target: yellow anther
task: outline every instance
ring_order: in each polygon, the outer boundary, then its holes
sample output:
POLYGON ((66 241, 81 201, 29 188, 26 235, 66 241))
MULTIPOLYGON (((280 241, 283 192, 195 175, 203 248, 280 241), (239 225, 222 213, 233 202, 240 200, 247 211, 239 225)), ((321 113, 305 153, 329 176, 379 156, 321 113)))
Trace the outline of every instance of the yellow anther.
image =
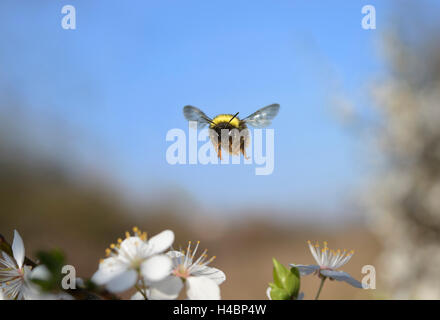
POLYGON ((140 229, 136 226, 132 228, 133 232, 137 233, 139 230, 140 229))
POLYGON ((105 253, 107 256, 110 255, 111 251, 108 247, 105 251, 105 253))
POLYGON ((115 244, 111 243, 113 244, 110 244, 110 248, 113 249, 116 247, 115 244))
POLYGON ((123 240, 120 238, 117 239, 118 244, 122 243, 123 240))
POLYGON ((127 232, 125 232, 125 236, 126 238, 130 238, 130 234, 127 230, 127 232))

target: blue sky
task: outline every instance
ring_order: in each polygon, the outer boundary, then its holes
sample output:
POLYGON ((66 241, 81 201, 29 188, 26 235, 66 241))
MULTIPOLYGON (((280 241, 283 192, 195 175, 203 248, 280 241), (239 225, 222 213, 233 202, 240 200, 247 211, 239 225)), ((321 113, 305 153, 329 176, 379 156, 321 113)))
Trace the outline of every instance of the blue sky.
POLYGON ((332 212, 343 210, 348 196, 360 185, 365 169, 359 141, 341 126, 331 107, 330 100, 344 92, 358 106, 366 104, 365 87, 374 76, 383 71, 377 52, 377 43, 389 12, 389 1, 110 1, 2 1, 1 10, 0 34, 4 40, 0 54, 2 69, 0 80, 3 96, 12 89, 18 92, 32 114, 56 119, 76 132, 68 143, 75 146, 75 154, 69 155, 98 168, 106 168, 125 193, 147 198, 152 197, 171 187, 186 190, 196 202, 204 206, 220 201, 225 208, 242 208, 259 205, 282 210, 296 208, 332 212), (189 104, 199 107, 211 116, 221 113, 250 114, 260 107, 277 102, 282 107, 272 126, 275 130, 275 170, 271 176, 255 176, 254 167, 242 165, 216 166, 170 166, 165 160, 167 130, 174 128, 188 129, 182 114, 183 106, 189 104), (376 5, 378 30, 368 31, 361 29, 361 7, 366 4, 376 5), (65 3, 76 6, 77 30, 63 30, 60 25, 62 7, 65 3))

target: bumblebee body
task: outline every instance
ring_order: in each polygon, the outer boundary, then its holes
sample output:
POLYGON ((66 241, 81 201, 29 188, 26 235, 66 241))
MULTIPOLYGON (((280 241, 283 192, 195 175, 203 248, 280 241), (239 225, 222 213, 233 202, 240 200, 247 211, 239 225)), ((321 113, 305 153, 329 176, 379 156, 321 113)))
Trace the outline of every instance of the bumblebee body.
POLYGON ((213 118, 210 124, 210 138, 219 157, 221 160, 221 151, 222 147, 228 151, 232 155, 239 155, 240 151, 246 159, 247 158, 245 149, 246 150, 250 142, 249 138, 249 134, 246 123, 240 120, 236 115, 228 114, 222 114, 213 118), (228 130, 228 134, 229 140, 222 144, 221 141, 221 136, 222 130, 228 130), (235 138, 237 142, 238 143, 234 144, 234 138, 235 138))
POLYGON ((247 124, 257 128, 263 128, 269 125, 271 121, 277 114, 279 110, 279 104, 273 104, 258 110, 241 121, 238 117, 238 111, 235 115, 229 114, 221 114, 211 119, 198 108, 191 106, 185 106, 183 111, 186 119, 190 121, 197 121, 199 129, 209 125, 211 142, 212 142, 219 158, 222 159, 221 152, 222 148, 232 155, 239 155, 240 151, 246 159, 246 150, 250 142, 247 124), (224 132, 222 137, 222 131, 224 132))

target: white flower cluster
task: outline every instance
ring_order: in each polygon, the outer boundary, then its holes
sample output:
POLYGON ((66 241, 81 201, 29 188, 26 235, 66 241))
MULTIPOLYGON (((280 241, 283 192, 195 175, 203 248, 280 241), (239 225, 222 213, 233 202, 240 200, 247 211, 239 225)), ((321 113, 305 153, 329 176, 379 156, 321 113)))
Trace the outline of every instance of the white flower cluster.
MULTIPOLYGON (((192 252, 190 241, 186 251, 169 250, 174 240, 174 232, 166 230, 147 240, 147 235, 135 227, 133 236, 127 232, 125 240, 119 239, 117 244, 112 244, 106 251, 107 257, 101 261, 97 270, 91 280, 99 286, 105 286, 110 292, 117 293, 133 288, 137 290, 131 299, 169 300, 178 298, 183 288, 186 287, 186 295, 188 299, 197 300, 217 300, 221 298, 219 285, 226 279, 225 274, 218 269, 207 266, 213 261, 215 257, 208 259, 205 250, 196 258, 199 241, 192 252)), ((47 280, 50 275, 49 271, 43 264, 32 268, 24 264, 25 258, 25 251, 23 241, 18 232, 14 230, 14 239, 11 247, 12 251, 12 256, 1 250, 0 263, 0 300, 45 300, 74 299, 70 295, 64 292, 56 294, 43 292, 32 279, 47 280)))
POLYGON ((25 255, 25 250, 23 241, 19 233, 14 229, 14 237, 12 245, 12 257, 1 250, 0 265, 0 300, 10 300, 14 299, 21 300, 51 300, 64 299, 62 300, 73 299, 70 295, 64 293, 56 294, 43 293, 35 283, 31 279, 43 279, 47 278, 48 272, 47 268, 42 265, 38 266, 33 269, 28 265, 24 265, 25 255))
POLYGON ((13 257, 11 257, 3 251, 1 251, 0 265, 2 266, 0 269, 0 291, 1 293, 0 300, 9 299, 29 299, 28 291, 29 275, 32 269, 28 266, 24 266, 25 252, 23 241, 19 234, 15 229, 13 243, 12 245, 13 257))
POLYGON ((226 278, 222 271, 208 266, 215 258, 207 259, 206 250, 196 259, 199 243, 195 246, 194 251, 191 250, 191 241, 188 245, 186 252, 173 250, 166 252, 171 246, 174 240, 174 232, 166 230, 148 239, 146 234, 133 227, 134 235, 130 235, 127 231, 125 240, 119 239, 117 244, 113 244, 106 251, 108 257, 100 262, 99 269, 92 277, 92 281, 99 285, 105 285, 108 290, 115 293, 122 292, 134 287, 137 289, 137 293, 133 295, 132 299, 166 300, 177 299, 181 291, 185 286, 187 298, 193 300, 211 300, 220 299, 220 291, 219 286, 226 278))

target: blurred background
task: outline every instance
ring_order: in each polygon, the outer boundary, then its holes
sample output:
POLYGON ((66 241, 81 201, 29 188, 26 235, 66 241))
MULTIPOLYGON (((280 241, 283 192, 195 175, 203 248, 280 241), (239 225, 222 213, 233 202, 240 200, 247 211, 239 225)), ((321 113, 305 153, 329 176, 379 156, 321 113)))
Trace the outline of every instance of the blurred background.
MULTIPOLYGON (((176 233, 175 247, 185 246, 188 240, 199 240, 217 258, 213 264, 225 272, 228 280, 221 286, 223 299, 263 299, 272 275, 272 256, 285 263, 314 264, 306 240, 328 241, 331 248, 353 249, 357 252, 344 269, 360 281, 362 265, 374 265, 377 273, 376 290, 358 290, 344 283, 327 282, 320 297, 324 299, 440 299, 440 133, 440 82, 439 3, 434 1, 208 1, 133 1, 123 4, 116 1, 21 1, 5 0, 0 3, 0 159, 0 233, 12 242, 13 229, 20 231, 31 259, 38 249, 63 248, 80 276, 88 279, 96 269, 106 247, 135 225, 152 235, 168 228, 176 233), (245 116, 270 103, 279 103, 282 109, 272 125, 275 130, 275 167, 272 176, 255 176, 255 165, 169 165, 164 157, 170 143, 165 140, 167 131, 174 128, 189 129, 181 111, 184 105, 193 104, 212 117, 220 113, 236 113, 245 116), (375 5, 377 30, 363 30, 361 25, 363 5, 375 5), (61 8, 68 3, 76 8, 76 30, 63 30, 61 8)), ((314 276, 301 279, 306 299, 313 299, 320 282, 314 276)))

